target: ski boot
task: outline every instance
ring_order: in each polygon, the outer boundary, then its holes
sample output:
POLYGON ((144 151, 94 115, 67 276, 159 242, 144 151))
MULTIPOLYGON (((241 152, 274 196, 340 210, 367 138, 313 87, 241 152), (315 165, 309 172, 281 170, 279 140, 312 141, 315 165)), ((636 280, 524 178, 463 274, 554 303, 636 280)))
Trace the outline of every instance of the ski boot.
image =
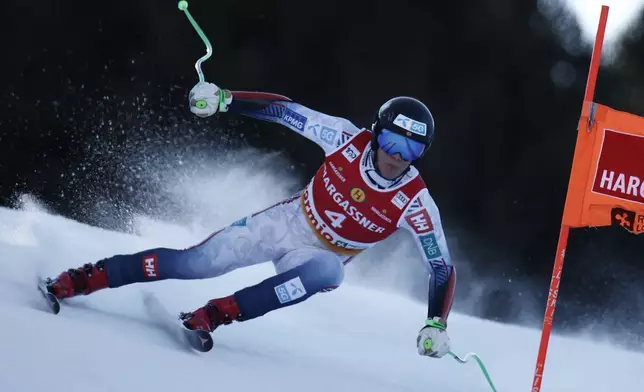
POLYGON ((93 292, 109 287, 107 276, 103 261, 100 261, 95 264, 88 263, 77 269, 70 269, 62 273, 55 279, 48 279, 45 283, 48 291, 59 299, 69 298, 79 295, 87 295, 93 292))
POLYGON ((201 330, 209 332, 213 332, 218 326, 229 324, 236 320, 240 322, 242 316, 233 295, 227 297, 210 300, 206 305, 192 312, 186 313, 181 313, 179 317, 183 322, 184 326, 188 329, 193 330, 201 330))

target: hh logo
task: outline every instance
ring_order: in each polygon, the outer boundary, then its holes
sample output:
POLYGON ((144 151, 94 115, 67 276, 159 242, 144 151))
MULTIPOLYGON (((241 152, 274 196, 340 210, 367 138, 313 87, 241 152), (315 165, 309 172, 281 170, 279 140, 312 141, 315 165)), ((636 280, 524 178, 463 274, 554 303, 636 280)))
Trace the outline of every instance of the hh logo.
POLYGON ((293 301, 302 297, 307 294, 305 289, 299 277, 299 276, 279 285, 274 287, 275 292, 281 304, 287 303, 293 301))
POLYGON ((159 277, 158 273, 158 269, 157 256, 154 254, 143 257, 143 267, 144 275, 149 279, 155 279, 159 277))
POLYGON ((611 221, 613 225, 621 226, 630 232, 635 234, 639 234, 644 233, 644 214, 639 214, 633 211, 630 211, 619 208, 613 208, 611 211, 611 221))
POLYGON ((417 234, 423 234, 428 233, 434 230, 434 228, 428 213, 426 209, 421 210, 405 217, 407 222, 414 230, 417 234))

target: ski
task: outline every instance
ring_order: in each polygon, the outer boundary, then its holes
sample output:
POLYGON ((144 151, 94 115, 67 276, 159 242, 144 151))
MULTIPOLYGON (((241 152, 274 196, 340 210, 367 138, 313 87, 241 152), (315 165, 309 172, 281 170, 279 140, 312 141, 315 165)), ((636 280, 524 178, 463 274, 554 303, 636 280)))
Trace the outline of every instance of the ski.
POLYGON ((180 321, 181 315, 177 318, 172 316, 152 293, 147 292, 143 294, 143 299, 146 310, 149 316, 153 318, 158 327, 165 331, 171 339, 183 346, 193 349, 200 352, 209 352, 213 347, 214 342, 210 333, 206 331, 200 331, 187 329, 180 321))
POLYGON ((182 325, 179 327, 182 328, 185 339, 187 340, 191 347, 198 351, 202 352, 206 352, 210 351, 213 347, 214 342, 210 333, 206 331, 200 330, 191 330, 186 328, 182 325))
MULTIPOLYGON (((159 300, 152 293, 144 293, 144 299, 145 307, 149 315, 152 316, 158 326, 168 334, 170 338, 183 347, 188 347, 200 352, 209 352, 213 347, 214 343, 211 334, 206 331, 187 329, 180 320, 181 315, 177 318, 172 317, 163 306, 159 300)), ((45 279, 37 275, 37 288, 44 299, 50 311, 54 314, 58 314, 61 308, 59 300, 53 294, 48 291, 47 286, 49 279, 45 279)))
POLYGON ((37 288, 44 298, 49 308, 53 314, 58 314, 60 311, 60 304, 57 298, 53 294, 48 291, 46 286, 48 282, 48 279, 43 279, 40 275, 37 278, 37 288))

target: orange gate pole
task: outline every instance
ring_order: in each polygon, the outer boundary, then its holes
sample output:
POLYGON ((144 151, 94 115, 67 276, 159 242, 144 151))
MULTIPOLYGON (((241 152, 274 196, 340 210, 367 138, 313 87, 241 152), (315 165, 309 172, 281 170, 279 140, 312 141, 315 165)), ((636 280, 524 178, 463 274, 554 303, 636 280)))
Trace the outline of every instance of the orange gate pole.
MULTIPOLYGON (((557 248, 544 318, 543 322, 541 338, 531 392, 540 392, 549 340, 552 328, 553 320, 562 272, 567 244, 569 235, 570 227, 562 223, 557 248)), ((582 116, 588 116, 589 107, 594 98, 595 88, 600 62, 603 43, 607 21, 609 7, 604 5, 601 9, 599 24, 592 53, 591 62, 586 87, 582 112, 582 116)), ((583 121, 585 128, 589 126, 588 121, 583 121)), ((584 129, 577 132, 586 132, 588 129, 584 129)))

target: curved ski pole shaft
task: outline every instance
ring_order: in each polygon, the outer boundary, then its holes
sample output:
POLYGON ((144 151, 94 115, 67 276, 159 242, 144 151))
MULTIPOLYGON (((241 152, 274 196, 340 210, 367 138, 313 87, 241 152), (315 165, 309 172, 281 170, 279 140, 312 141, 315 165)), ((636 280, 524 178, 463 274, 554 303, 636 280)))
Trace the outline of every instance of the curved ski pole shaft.
POLYGON ((470 357, 474 358, 477 362, 480 368, 492 390, 492 391, 497 392, 497 391, 482 361, 478 356, 478 355, 474 353, 470 353, 466 354, 464 358, 460 358, 459 356, 454 353, 450 351, 449 354, 451 356, 458 362, 462 364, 469 362, 470 357))
POLYGON ((188 2, 184 0, 181 1, 179 1, 178 6, 179 10, 183 11, 186 16, 189 20, 193 27, 199 35, 206 46, 207 52, 203 57, 199 58, 195 64, 195 67, 199 77, 199 82, 204 82, 205 78, 200 65, 212 55, 212 46, 210 42, 205 34, 194 19, 188 10, 188 2))

